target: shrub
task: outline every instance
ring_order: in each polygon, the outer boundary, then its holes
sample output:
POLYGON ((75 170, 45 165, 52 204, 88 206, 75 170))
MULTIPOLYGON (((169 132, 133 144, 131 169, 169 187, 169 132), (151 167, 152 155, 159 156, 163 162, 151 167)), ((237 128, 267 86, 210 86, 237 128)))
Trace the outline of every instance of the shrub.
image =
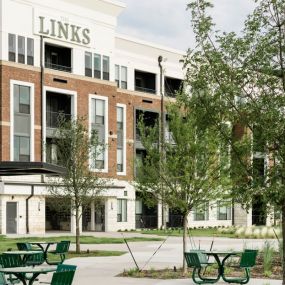
POLYGON ((263 261, 264 275, 269 277, 271 275, 272 269, 273 258, 274 252, 274 248, 272 245, 269 241, 267 241, 264 243, 263 252, 263 261))

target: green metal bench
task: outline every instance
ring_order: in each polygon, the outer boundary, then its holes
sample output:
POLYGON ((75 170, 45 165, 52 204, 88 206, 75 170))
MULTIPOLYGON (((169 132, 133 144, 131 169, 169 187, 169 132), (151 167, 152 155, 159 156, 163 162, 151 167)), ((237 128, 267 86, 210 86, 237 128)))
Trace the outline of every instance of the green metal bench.
POLYGON ((46 263, 50 265, 55 265, 62 264, 64 261, 68 252, 70 245, 70 241, 62 241, 58 243, 55 250, 48 251, 48 254, 57 255, 61 258, 60 259, 59 261, 52 261, 48 260, 48 258, 46 259, 46 263))
MULTIPOLYGON (((1 254, 0 257, 0 266, 4 268, 22 267, 24 265, 20 256, 18 255, 11 255, 1 254)), ((16 278, 14 278, 10 273, 9 276, 7 279, 9 280, 9 284, 15 284, 21 282, 16 278)), ((3 279, 6 280, 6 278, 3 279)))
MULTIPOLYGON (((57 267, 56 273, 57 272, 59 272, 74 271, 75 273, 77 266, 74 265, 60 264, 57 267)), ((49 282, 39 282, 42 284, 52 284, 49 282)), ((73 276, 72 278, 71 282, 73 280, 73 276)))
POLYGON ((72 284, 75 272, 76 271, 60 271, 62 272, 57 272, 53 273, 52 279, 51 281, 51 285, 70 285, 72 284))
MULTIPOLYGON (((258 252, 257 250, 245 250, 242 254, 241 256, 239 265, 236 267, 244 270, 244 276, 238 277, 228 277, 223 274, 222 277, 225 282, 239 284, 246 284, 249 282, 250 278, 250 270, 256 263, 256 259, 258 252)), ((226 260, 224 260, 222 266, 224 266, 226 260)))
POLYGON ((219 280, 220 276, 219 274, 216 278, 212 277, 203 277, 201 271, 204 269, 208 266, 213 264, 214 263, 208 261, 208 259, 207 255, 202 252, 204 251, 198 250, 194 250, 189 252, 185 252, 184 255, 186 261, 189 268, 193 268, 192 277, 194 283, 199 284, 211 284, 215 283, 219 280))

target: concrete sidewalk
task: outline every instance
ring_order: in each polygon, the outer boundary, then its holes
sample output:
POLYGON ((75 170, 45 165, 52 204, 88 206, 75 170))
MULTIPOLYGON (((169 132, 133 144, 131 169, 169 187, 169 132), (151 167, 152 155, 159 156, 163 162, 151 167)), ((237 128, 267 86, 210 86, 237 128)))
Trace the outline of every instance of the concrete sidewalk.
MULTIPOLYGON (((175 285, 194 284, 191 279, 177 280, 162 280, 146 279, 124 278, 115 277, 120 273, 124 271, 136 267, 125 244, 100 244, 98 245, 82 245, 82 250, 122 250, 128 252, 122 256, 112 257, 100 257, 76 258, 67 260, 66 263, 78 265, 78 268, 73 285, 97 284, 110 285, 126 285, 130 284, 135 285, 175 285)), ((182 264, 182 237, 169 237, 157 253, 146 266, 147 261, 161 244, 163 242, 156 242, 152 241, 146 242, 136 242, 128 243, 140 268, 173 268, 175 265, 178 269, 182 264)), ((246 240, 223 238, 215 238, 213 248, 219 250, 243 250, 245 247, 250 248, 260 248, 264 245, 264 240, 246 240)), ((283 283, 279 280, 252 280, 247 284, 254 285, 280 285, 283 283)), ((209 249, 213 238, 202 237, 204 238, 195 238, 196 247, 200 244, 201 248, 209 249)), ((121 236, 110 232, 109 236, 116 237, 121 236)), ((215 284, 225 284, 223 281, 215 284)), ((41 276, 41 280, 47 276, 41 276)), ((124 236, 129 237, 127 233, 124 236)))

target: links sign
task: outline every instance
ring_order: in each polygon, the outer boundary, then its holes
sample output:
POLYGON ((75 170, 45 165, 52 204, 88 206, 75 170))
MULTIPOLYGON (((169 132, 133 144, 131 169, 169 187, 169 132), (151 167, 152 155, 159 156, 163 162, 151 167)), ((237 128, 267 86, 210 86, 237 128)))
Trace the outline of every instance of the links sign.
POLYGON ((86 46, 90 45, 91 40, 90 37, 90 28, 82 27, 78 25, 62 20, 55 19, 47 16, 35 15, 34 21, 35 21, 34 25, 35 33, 41 35, 48 37, 57 39, 62 41, 66 41, 72 43, 86 46))

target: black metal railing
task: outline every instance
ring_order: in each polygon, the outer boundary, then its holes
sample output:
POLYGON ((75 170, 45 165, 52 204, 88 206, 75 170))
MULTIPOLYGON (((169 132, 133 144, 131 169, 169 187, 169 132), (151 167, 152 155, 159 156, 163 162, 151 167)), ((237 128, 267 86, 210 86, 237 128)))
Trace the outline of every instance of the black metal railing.
POLYGON ((68 121, 70 120, 72 115, 71 114, 67 114, 62 112, 56 112, 48 111, 50 112, 46 112, 46 126, 50 128, 58 128, 61 121, 68 121))
POLYGON ((157 225, 158 219, 157 215, 148 215, 136 214, 136 228, 139 229, 143 228, 152 229, 157 228, 157 225))
POLYGON ((156 94, 156 90, 154 89, 144 87, 136 86, 135 85, 135 90, 141 92, 147 93, 156 94))
POLYGON ((71 73, 72 71, 72 67, 70 66, 65 66, 56 64, 49 62, 46 61, 45 63, 45 67, 48 68, 61 71, 67 72, 71 73))

